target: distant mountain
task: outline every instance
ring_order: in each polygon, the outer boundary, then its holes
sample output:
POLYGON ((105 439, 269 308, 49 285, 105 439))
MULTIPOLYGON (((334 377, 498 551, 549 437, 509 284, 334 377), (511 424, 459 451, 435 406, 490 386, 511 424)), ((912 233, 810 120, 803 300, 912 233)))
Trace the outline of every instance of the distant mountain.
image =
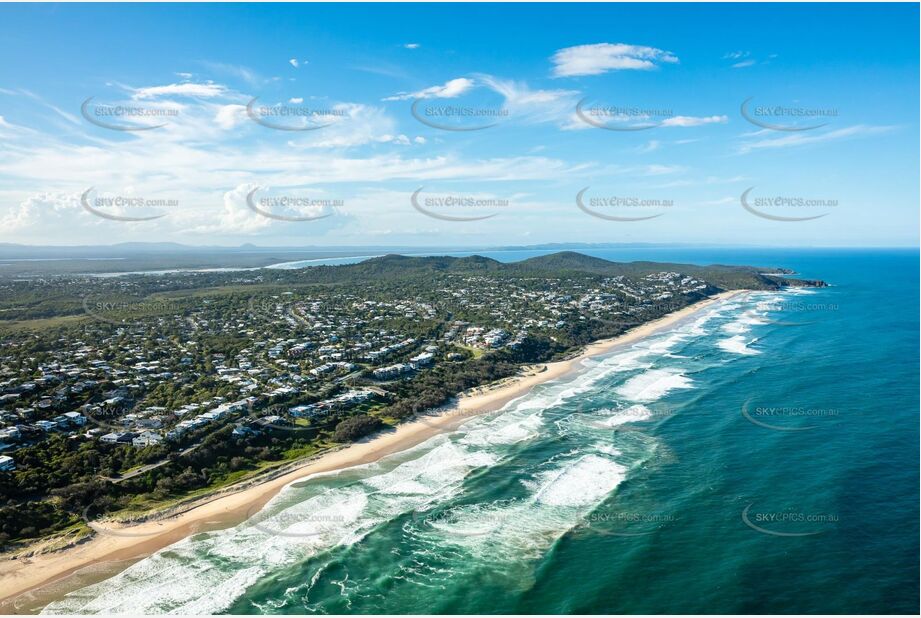
MULTIPOLYGON (((614 262, 568 250, 530 258, 516 262, 502 262, 479 255, 456 257, 440 255, 417 257, 393 253, 403 249, 363 247, 325 249, 300 247, 258 247, 250 244, 237 247, 197 247, 168 242, 156 243, 130 242, 104 246, 45 247, 0 243, 0 277, 146 271, 177 269, 193 269, 260 268, 283 262, 368 255, 386 250, 389 254, 348 265, 320 266, 289 271, 291 278, 303 281, 335 283, 345 278, 383 279, 441 272, 487 272, 512 276, 549 276, 553 273, 581 273, 587 276, 617 276, 642 277, 655 272, 673 271, 705 281, 723 289, 748 288, 770 289, 786 283, 793 285, 802 284, 781 279, 790 271, 769 267, 713 265, 707 266, 642 261, 638 262, 614 262)), ((415 248, 406 251, 417 252, 424 250, 415 248)))
POLYGON ((369 259, 355 264, 332 266, 321 266, 295 271, 297 280, 321 283, 371 279, 382 280, 425 275, 429 273, 468 273, 487 272, 512 276, 531 276, 543 277, 579 274, 589 277, 603 277, 623 276, 637 278, 663 271, 675 272, 701 280, 721 289, 774 289, 783 285, 825 285, 817 281, 807 282, 784 278, 791 272, 783 269, 748 266, 729 266, 723 265, 701 266, 686 264, 646 262, 615 262, 570 251, 564 251, 506 264, 484 256, 454 257, 445 256, 413 257, 393 254, 369 259))
POLYGON ((617 267, 622 267, 623 265, 600 258, 590 256, 572 251, 563 251, 555 253, 526 259, 516 263, 515 266, 520 270, 572 270, 586 272, 592 272, 600 274, 610 274, 617 267))

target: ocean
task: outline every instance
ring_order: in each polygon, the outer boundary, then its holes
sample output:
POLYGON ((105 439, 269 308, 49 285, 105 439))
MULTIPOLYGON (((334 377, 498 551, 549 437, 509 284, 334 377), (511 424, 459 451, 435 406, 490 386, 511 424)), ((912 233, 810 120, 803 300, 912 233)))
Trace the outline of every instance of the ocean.
MULTIPOLYGON (((45 613, 234 613, 239 614, 374 613, 917 613, 919 606, 919 325, 918 250, 712 250, 663 248, 584 252, 606 258, 779 266, 831 283, 830 288, 749 293, 708 307, 691 318, 645 340, 585 361, 578 372, 540 386, 501 409, 379 462, 293 483, 245 523, 227 530, 196 534, 136 563, 111 578, 73 592, 45 608, 45 613)), ((496 259, 519 259, 535 252, 501 252, 496 259)))

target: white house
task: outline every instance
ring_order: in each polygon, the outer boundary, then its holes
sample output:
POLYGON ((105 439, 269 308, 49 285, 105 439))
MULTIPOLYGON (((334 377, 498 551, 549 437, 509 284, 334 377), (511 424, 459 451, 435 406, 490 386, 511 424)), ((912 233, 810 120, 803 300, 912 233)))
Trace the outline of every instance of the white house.
POLYGON ((147 431, 136 437, 132 441, 133 446, 138 447, 154 446, 162 443, 163 439, 161 435, 154 432, 147 431))

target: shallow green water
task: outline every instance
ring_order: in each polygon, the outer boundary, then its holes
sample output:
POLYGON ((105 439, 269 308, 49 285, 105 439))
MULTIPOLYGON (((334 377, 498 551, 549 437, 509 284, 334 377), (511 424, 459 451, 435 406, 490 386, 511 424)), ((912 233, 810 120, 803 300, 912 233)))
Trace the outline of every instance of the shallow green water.
POLYGON ((308 613, 548 613, 915 612, 918 608, 918 321, 917 254, 902 252, 815 253, 736 257, 741 261, 796 267, 804 276, 824 278, 836 287, 819 290, 751 294, 719 305, 667 332, 587 363, 577 375, 540 387, 501 411, 379 463, 290 485, 258 515, 235 529, 193 536, 138 563, 113 578, 78 591, 45 610, 57 612, 308 613))

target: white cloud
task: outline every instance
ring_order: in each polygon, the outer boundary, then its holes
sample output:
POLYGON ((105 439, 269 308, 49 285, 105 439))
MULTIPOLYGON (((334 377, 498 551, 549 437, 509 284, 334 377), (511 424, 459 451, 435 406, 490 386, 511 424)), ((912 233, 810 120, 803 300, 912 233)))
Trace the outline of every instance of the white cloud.
MULTIPOLYGON (((433 139, 409 133, 383 108, 343 103, 328 106, 347 111, 342 121, 318 131, 279 135, 254 127, 242 135, 252 139, 241 140, 230 128, 250 126, 245 114, 247 95, 217 86, 225 96, 177 103, 165 96, 172 88, 129 90, 179 108, 182 112, 163 128, 130 136, 46 131, 19 131, 7 122, 0 126, 7 147, 0 161, 0 176, 9 179, 6 191, 0 191, 0 226, 10 235, 32 242, 95 242, 101 229, 112 230, 112 241, 166 239, 182 242, 191 235, 254 234, 263 231, 273 239, 282 234, 294 234, 294 227, 257 215, 241 199, 241 188, 266 185, 287 187, 338 183, 351 193, 370 183, 537 181, 587 174, 597 164, 573 164, 551 157, 527 156, 487 158, 445 151, 436 156, 411 156, 409 146, 427 144, 433 139), (92 185, 101 194, 132 194, 178 199, 181 207, 152 222, 121 223, 94 217, 79 206, 79 195, 92 185), (366 145, 370 151, 348 151, 366 145)), ((507 97, 520 105, 540 106, 552 104, 559 97, 518 84, 512 89, 502 86, 507 97)), ((384 228, 373 219, 359 223, 360 235, 384 228)), ((312 230, 324 229, 312 223, 312 230)))
MULTIPOLYGON (((783 135, 778 137, 754 141, 743 144, 738 148, 738 152, 743 154, 758 150, 784 148, 820 143, 855 137, 860 137, 884 134, 891 131, 894 127, 885 126, 856 125, 822 133, 806 132, 800 132, 783 135)), ((765 131, 758 131, 758 135, 766 134, 765 131)))
POLYGON ((410 139, 405 134, 395 135, 383 134, 376 140, 383 143, 394 143, 400 145, 410 145, 410 139))
POLYGON ((481 78, 484 84, 505 97, 507 103, 514 106, 542 105, 555 103, 561 101, 568 101, 578 95, 578 91, 556 89, 552 90, 532 90, 526 83, 509 80, 504 80, 483 74, 481 78))
POLYGON ((466 78, 456 78, 449 81, 442 85, 433 86, 416 92, 410 93, 402 92, 392 96, 382 99, 388 101, 431 98, 453 98, 461 95, 473 88, 475 84, 473 80, 466 78))
POLYGON ((242 105, 232 104, 220 106, 215 116, 215 122, 223 129, 232 129, 246 121, 246 107, 242 105))
POLYGON ((507 109, 511 118, 518 122, 533 123, 553 122, 564 128, 572 122, 573 111, 579 95, 578 91, 557 89, 545 90, 541 89, 535 90, 530 88, 526 82, 501 79, 490 75, 478 75, 479 80, 484 85, 504 98, 503 108, 507 109))
POLYGON ((300 97, 293 97, 288 100, 289 103, 294 104, 299 104, 303 103, 304 98, 300 97))
POLYGON ((260 215, 252 210, 246 203, 246 195, 258 186, 251 184, 241 184, 232 190, 224 192, 222 202, 223 207, 213 222, 198 226, 190 231, 197 233, 249 234, 263 230, 271 225, 272 219, 260 215))
POLYGON ((6 94, 17 95, 23 95, 29 97, 55 112, 58 115, 72 124, 77 125, 82 124, 80 119, 75 114, 65 111, 54 105, 46 101, 41 97, 28 90, 22 89, 18 91, 5 91, 6 94))
POLYGON ((680 173, 686 170, 685 166, 677 165, 652 164, 643 167, 643 174, 649 176, 659 176, 680 173))
POLYGON ((9 138, 22 137, 25 135, 35 135, 38 133, 30 128, 12 123, 8 121, 0 114, 0 136, 9 138))
MULTIPOLYGON (((234 77, 240 79, 253 86, 260 86, 272 80, 264 78, 255 71, 246 66, 208 61, 205 61, 201 64, 214 72, 234 77)), ((189 76, 184 79, 190 79, 192 74, 183 74, 189 76)))
POLYGON ((57 192, 43 192, 27 196, 24 200, 0 217, 0 228, 11 231, 17 231, 34 227, 58 226, 63 221, 82 212, 76 195, 57 192))
POLYGON ((403 47, 411 50, 418 49, 421 45, 417 43, 405 43, 403 47))
POLYGON ((570 122, 578 95, 578 91, 557 89, 546 90, 532 89, 524 82, 503 79, 487 74, 476 74, 469 78, 459 78, 451 80, 442 85, 433 86, 413 93, 402 93, 383 99, 387 101, 427 98, 455 98, 477 87, 484 87, 504 97, 501 107, 508 111, 510 117, 520 122, 556 122, 562 125, 570 122))
POLYGON ((554 64, 553 75, 559 77, 602 74, 614 70, 648 70, 656 68, 659 63, 678 63, 678 58, 670 52, 656 48, 618 43, 602 43, 598 44, 583 45, 559 49, 550 60, 554 64))
POLYGON ((669 117, 663 121, 660 126, 667 127, 692 127, 710 124, 724 124, 728 122, 728 117, 724 115, 715 115, 706 117, 678 116, 669 117))
POLYGON ((226 87, 211 81, 201 83, 197 83, 185 82, 177 84, 172 84, 134 89, 133 99, 145 99, 154 98, 162 96, 186 96, 200 98, 211 98, 226 95, 227 91, 226 87))
POLYGON ((733 61, 731 68, 737 69, 750 67, 760 64, 768 64, 770 60, 777 57, 777 54, 769 54, 766 60, 759 60, 753 57, 750 51, 733 51, 723 55, 722 59, 733 61))

